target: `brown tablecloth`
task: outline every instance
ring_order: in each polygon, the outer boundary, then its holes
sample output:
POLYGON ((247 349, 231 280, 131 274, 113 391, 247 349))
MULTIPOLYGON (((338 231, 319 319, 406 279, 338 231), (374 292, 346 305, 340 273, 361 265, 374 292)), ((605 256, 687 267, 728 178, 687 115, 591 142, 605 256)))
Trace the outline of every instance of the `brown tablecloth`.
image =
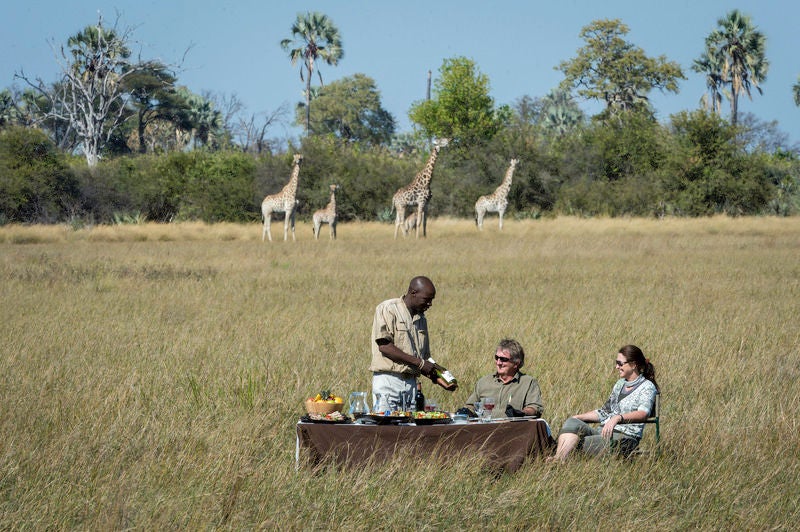
POLYGON ((411 451, 415 453, 423 452, 436 457, 446 458, 466 453, 473 454, 477 453, 484 458, 491 467, 511 471, 518 469, 527 457, 543 453, 549 446, 551 442, 545 421, 540 420, 521 420, 501 422, 437 425, 424 426, 404 425, 319 424, 298 422, 296 458, 300 460, 300 451, 307 455, 312 464, 316 464, 329 459, 344 465, 356 465, 370 460, 379 461, 385 460, 394 455, 411 451))

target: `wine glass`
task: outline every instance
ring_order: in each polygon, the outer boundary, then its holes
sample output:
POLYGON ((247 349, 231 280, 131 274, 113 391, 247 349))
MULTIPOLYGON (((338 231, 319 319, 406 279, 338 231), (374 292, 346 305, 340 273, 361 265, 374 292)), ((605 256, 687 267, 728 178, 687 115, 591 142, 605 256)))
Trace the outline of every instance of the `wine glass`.
POLYGON ((489 421, 491 419, 493 410, 495 405, 495 399, 492 397, 487 397, 482 400, 483 406, 483 410, 484 410, 483 414, 486 418, 485 421, 489 421))
POLYGON ((481 419, 483 415, 483 405, 482 401, 479 400, 474 403, 474 408, 477 415, 479 419, 481 419))

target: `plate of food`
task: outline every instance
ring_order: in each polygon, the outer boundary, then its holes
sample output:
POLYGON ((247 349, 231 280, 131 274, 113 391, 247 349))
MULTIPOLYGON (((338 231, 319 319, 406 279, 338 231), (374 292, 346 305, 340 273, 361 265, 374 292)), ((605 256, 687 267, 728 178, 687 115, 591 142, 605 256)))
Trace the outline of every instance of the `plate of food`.
POLYGON ((394 411, 387 413, 370 413, 365 416, 368 419, 378 424, 407 423, 411 421, 411 416, 409 412, 401 411, 394 411))
POLYGON ((413 420, 416 425, 426 425, 447 424, 452 423, 453 420, 447 412, 439 411, 419 411, 414 413, 413 420))
POLYGON ((300 418, 301 422, 312 423, 322 423, 337 424, 350 423, 352 419, 338 411, 325 414, 316 414, 312 413, 304 415, 300 418))

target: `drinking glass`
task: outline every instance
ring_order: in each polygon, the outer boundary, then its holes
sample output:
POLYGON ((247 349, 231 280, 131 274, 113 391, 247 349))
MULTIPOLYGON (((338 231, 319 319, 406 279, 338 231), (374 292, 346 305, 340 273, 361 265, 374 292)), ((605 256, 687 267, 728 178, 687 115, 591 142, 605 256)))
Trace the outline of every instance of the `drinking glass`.
POLYGON ((475 411, 479 419, 481 419, 483 415, 483 406, 482 401, 478 400, 474 404, 475 411))
POLYGON ((483 406, 483 416, 486 418, 483 420, 487 421, 491 420, 492 414, 495 404, 495 399, 492 397, 487 397, 482 400, 483 406))

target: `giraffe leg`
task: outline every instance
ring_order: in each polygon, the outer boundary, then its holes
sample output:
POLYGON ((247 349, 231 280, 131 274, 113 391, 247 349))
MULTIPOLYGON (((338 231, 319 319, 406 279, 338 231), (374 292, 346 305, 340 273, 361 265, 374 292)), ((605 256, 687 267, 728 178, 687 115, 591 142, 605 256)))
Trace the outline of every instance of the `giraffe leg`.
POLYGON ((480 207, 476 209, 476 223, 479 230, 482 230, 483 220, 485 212, 482 208, 480 208, 480 207))
POLYGON ((292 213, 290 219, 289 218, 290 223, 290 227, 293 241, 296 241, 295 228, 295 212, 296 212, 293 208, 292 213))
MULTIPOLYGON (((404 215, 404 208, 400 208, 398 205, 395 222, 395 229, 394 238, 397 239, 398 231, 404 223, 405 216, 404 215)), ((404 234, 405 237, 405 231, 404 234)))
POLYGON ((314 238, 318 240, 321 223, 320 219, 316 216, 314 216, 313 219, 313 228, 314 238))
POLYGON ((262 243, 266 237, 264 236, 268 237, 270 242, 272 242, 270 227, 271 221, 271 213, 266 213, 264 216, 264 223, 262 233, 262 243))
POLYGON ((416 237, 418 240, 419 236, 420 226, 423 225, 423 237, 424 235, 424 224, 426 223, 425 216, 425 212, 421 205, 420 205, 417 212, 416 227, 416 237))
POLYGON ((499 215, 499 229, 502 230, 503 228, 503 223, 504 209, 501 209, 498 211, 499 215))
POLYGON ((336 228, 337 222, 334 220, 330 222, 330 226, 331 234, 330 232, 331 239, 336 240, 336 228))

